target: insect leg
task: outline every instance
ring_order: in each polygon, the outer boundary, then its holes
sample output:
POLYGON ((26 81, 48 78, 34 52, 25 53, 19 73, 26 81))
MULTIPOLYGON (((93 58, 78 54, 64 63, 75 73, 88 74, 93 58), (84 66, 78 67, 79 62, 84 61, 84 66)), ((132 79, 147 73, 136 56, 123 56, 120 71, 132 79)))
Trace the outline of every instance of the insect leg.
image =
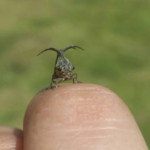
POLYGON ((52 82, 50 86, 52 88, 57 88, 58 84, 59 83, 65 80, 64 78, 54 78, 56 79, 52 79, 52 82))
POLYGON ((72 75, 73 83, 81 83, 81 82, 77 80, 77 73, 73 73, 72 75))

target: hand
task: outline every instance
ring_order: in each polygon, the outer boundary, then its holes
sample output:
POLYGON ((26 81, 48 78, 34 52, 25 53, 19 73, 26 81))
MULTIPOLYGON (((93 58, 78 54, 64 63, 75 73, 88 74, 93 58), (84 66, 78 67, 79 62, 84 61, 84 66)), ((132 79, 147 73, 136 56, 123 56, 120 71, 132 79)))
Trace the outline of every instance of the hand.
POLYGON ((62 85, 55 89, 45 90, 41 91, 34 97, 29 106, 26 113, 24 121, 24 127, 23 131, 24 135, 24 141, 22 137, 22 132, 16 129, 6 128, 0 128, 0 150, 22 150, 22 143, 24 143, 24 150, 148 150, 144 140, 138 127, 132 115, 125 104, 123 102, 118 96, 108 89, 97 85, 89 84, 68 84, 66 85, 62 85))

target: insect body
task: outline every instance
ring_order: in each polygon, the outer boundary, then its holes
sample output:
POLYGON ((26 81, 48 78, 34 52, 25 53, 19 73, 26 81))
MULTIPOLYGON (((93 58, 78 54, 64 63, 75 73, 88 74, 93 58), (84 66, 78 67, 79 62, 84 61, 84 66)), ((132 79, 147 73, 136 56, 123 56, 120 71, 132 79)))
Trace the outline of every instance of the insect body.
POLYGON ((79 81, 77 79, 77 74, 75 73, 73 73, 74 67, 68 59, 64 56, 64 52, 72 48, 74 49, 78 48, 82 50, 84 50, 81 47, 77 46, 71 46, 67 47, 65 49, 59 50, 55 48, 48 48, 42 51, 37 55, 39 55, 44 52, 50 50, 57 52, 57 56, 55 64, 54 72, 52 76, 52 80, 50 86, 52 88, 57 87, 57 84, 63 81, 68 80, 73 80, 73 83, 78 83, 79 81))

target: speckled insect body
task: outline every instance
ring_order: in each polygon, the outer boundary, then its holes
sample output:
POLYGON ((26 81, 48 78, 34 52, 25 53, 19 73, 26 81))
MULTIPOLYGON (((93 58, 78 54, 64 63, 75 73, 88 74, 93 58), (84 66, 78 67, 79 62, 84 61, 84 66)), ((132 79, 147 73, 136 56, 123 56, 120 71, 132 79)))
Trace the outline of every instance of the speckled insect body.
POLYGON ((57 52, 57 56, 55 65, 54 72, 52 76, 52 80, 50 86, 52 88, 53 88, 57 87, 58 83, 62 82, 63 81, 69 80, 73 80, 73 83, 78 83, 79 81, 77 79, 77 74, 75 73, 73 73, 73 71, 75 68, 68 59, 64 56, 64 52, 72 48, 74 49, 78 48, 81 49, 83 49, 78 46, 70 46, 62 50, 58 50, 54 48, 48 48, 42 51, 37 55, 39 55, 44 52, 48 50, 52 50, 56 52, 57 52))

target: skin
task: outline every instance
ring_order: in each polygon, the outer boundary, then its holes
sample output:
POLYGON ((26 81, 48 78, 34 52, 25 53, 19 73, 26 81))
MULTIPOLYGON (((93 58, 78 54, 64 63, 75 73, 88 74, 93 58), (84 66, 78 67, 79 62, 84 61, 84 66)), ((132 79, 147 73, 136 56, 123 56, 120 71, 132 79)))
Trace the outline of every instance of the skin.
POLYGON ((24 150, 148 150, 148 149, 139 129, 133 117, 128 108, 120 98, 114 93, 108 89, 104 87, 92 84, 67 84, 63 85, 59 85, 59 87, 55 89, 46 89, 39 92, 32 100, 27 109, 24 120, 24 125, 23 129, 24 141, 22 137, 22 133, 20 130, 3 127, 0 128, 0 150, 23 150, 22 142, 24 146, 24 150))

